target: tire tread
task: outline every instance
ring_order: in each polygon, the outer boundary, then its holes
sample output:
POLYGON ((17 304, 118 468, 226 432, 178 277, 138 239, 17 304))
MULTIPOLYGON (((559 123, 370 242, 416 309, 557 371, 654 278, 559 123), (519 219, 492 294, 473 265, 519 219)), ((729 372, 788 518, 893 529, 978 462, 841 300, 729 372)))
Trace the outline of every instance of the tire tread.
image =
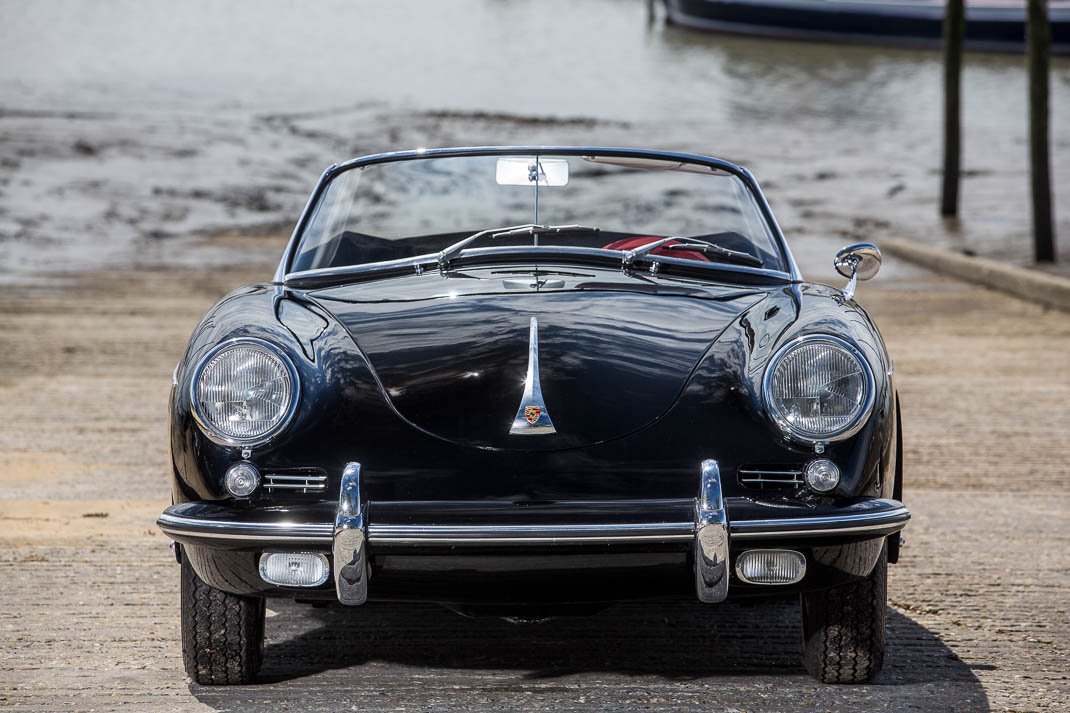
POLYGON ((182 561, 181 586, 181 622, 183 659, 186 672, 194 682, 203 685, 247 684, 254 681, 261 665, 264 630, 264 603, 261 598, 239 596, 212 587, 199 578, 187 560, 182 561))
POLYGON ((871 574, 862 580, 818 592, 805 594, 802 598, 803 620, 803 657, 806 668, 814 677, 825 683, 854 684, 871 681, 880 671, 884 662, 887 595, 887 551, 884 547, 871 574))

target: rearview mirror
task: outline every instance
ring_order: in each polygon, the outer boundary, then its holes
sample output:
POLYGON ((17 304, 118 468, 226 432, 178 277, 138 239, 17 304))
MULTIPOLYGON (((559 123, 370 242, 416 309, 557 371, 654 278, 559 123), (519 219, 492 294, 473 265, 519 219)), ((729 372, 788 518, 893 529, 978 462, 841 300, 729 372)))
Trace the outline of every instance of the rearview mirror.
POLYGON ((497 160, 496 175, 497 185, 522 186, 535 185, 537 179, 539 186, 566 186, 569 178, 569 165, 566 159, 530 157, 502 157, 497 160))
POLYGON ((834 262, 835 269, 843 276, 850 279, 844 290, 844 299, 852 299, 858 280, 868 280, 876 275, 882 265, 882 257, 879 249, 871 243, 858 243, 843 248, 837 252, 834 262))

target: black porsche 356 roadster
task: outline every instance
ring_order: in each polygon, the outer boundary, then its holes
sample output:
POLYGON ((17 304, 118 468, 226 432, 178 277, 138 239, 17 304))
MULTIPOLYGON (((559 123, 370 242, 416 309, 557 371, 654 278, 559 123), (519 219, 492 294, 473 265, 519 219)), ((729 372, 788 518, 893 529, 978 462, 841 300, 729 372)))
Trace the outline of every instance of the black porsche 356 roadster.
POLYGON ((862 682, 874 677, 883 663, 887 564, 896 562, 908 511, 903 505, 899 412, 891 362, 874 323, 852 297, 856 283, 876 273, 881 253, 869 243, 850 246, 836 256, 836 268, 850 281, 843 290, 804 281, 755 179, 743 168, 722 160, 680 153, 600 148, 511 147, 423 150, 368 156, 327 168, 303 213, 272 281, 240 288, 220 301, 198 325, 174 374, 171 408, 172 504, 158 520, 181 562, 181 621, 185 667, 194 681, 206 684, 251 682, 261 665, 266 596, 358 606, 369 600, 435 601, 467 615, 540 616, 586 613, 624 599, 691 598, 712 606, 730 597, 801 595, 804 664, 823 682, 862 682))

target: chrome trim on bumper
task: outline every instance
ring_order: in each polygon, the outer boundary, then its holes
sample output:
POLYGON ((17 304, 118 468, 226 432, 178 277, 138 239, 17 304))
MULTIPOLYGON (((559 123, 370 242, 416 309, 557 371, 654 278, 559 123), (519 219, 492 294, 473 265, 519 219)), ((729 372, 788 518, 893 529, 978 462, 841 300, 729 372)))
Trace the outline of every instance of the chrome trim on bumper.
POLYGON ((171 514, 165 511, 157 520, 157 526, 167 535, 178 538, 199 538, 207 540, 219 539, 238 540, 253 542, 268 541, 281 544, 298 543, 328 543, 332 540, 333 525, 326 523, 275 523, 253 522, 244 523, 194 518, 171 514))
POLYGON ((339 602, 346 605, 360 605, 367 601, 369 573, 367 559, 366 507, 362 500, 360 492, 360 463, 350 462, 344 468, 340 490, 338 507, 333 532, 332 545, 336 590, 339 602))
POLYGON ((901 504, 896 508, 882 512, 866 513, 856 513, 821 517, 799 518, 786 518, 740 521, 732 524, 732 538, 737 539, 764 539, 799 536, 827 536, 861 534, 892 528, 888 535, 903 528, 910 517, 909 510, 901 504))
MULTIPOLYGON (((366 525, 368 544, 508 544, 542 543, 677 542, 693 539, 696 528, 693 522, 575 525, 485 525, 462 526, 442 525, 366 525)), ((216 539, 287 544, 332 544, 334 525, 327 523, 300 523, 232 522, 185 517, 164 512, 156 522, 164 533, 177 538, 216 539)), ((887 535, 901 530, 909 518, 909 510, 901 505, 893 510, 877 513, 852 514, 824 517, 772 519, 737 521, 728 524, 731 538, 742 540, 768 539, 782 537, 851 535, 888 530, 887 535)))
POLYGON ((716 461, 707 459, 701 463, 699 495, 696 502, 694 529, 694 550, 696 593, 699 600, 704 603, 719 603, 727 597, 729 580, 729 525, 722 495, 719 468, 716 461))
POLYGON ((695 534, 693 522, 675 523, 644 523, 553 525, 484 525, 468 526, 446 525, 380 525, 370 524, 368 528, 369 540, 373 544, 441 544, 448 545, 471 544, 561 544, 623 542, 666 542, 691 540, 695 534))

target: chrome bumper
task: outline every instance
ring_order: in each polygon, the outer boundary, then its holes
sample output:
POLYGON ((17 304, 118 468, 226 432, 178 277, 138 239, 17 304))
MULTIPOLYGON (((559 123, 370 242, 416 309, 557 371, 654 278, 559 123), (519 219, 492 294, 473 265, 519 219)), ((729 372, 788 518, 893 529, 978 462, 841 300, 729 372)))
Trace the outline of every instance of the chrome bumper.
POLYGON ((715 460, 705 460, 701 463, 699 496, 696 502, 694 529, 694 550, 696 593, 699 600, 705 603, 719 603, 727 597, 729 577, 729 526, 722 495, 719 468, 715 460))
POLYGON ((367 532, 365 507, 360 494, 360 463, 350 463, 344 468, 332 539, 332 548, 336 589, 339 602, 348 605, 360 605, 367 601, 369 573, 366 550, 367 532))
POLYGON ((904 528, 911 515, 903 503, 888 499, 866 499, 847 505, 788 517, 728 518, 733 504, 722 496, 720 473, 716 461, 708 460, 701 463, 699 489, 691 519, 662 522, 622 522, 591 524, 491 524, 457 525, 429 524, 412 525, 369 522, 367 503, 361 498, 360 464, 351 462, 344 470, 334 522, 291 519, 291 512, 242 510, 202 503, 187 503, 169 507, 156 522, 163 532, 178 542, 227 548, 285 547, 327 549, 333 551, 337 596, 342 603, 356 605, 366 601, 368 593, 368 549, 402 547, 449 547, 515 545, 548 546, 692 544, 694 552, 696 595, 702 602, 723 602, 728 590, 730 544, 739 541, 811 540, 843 537, 874 538, 893 534, 904 528))

